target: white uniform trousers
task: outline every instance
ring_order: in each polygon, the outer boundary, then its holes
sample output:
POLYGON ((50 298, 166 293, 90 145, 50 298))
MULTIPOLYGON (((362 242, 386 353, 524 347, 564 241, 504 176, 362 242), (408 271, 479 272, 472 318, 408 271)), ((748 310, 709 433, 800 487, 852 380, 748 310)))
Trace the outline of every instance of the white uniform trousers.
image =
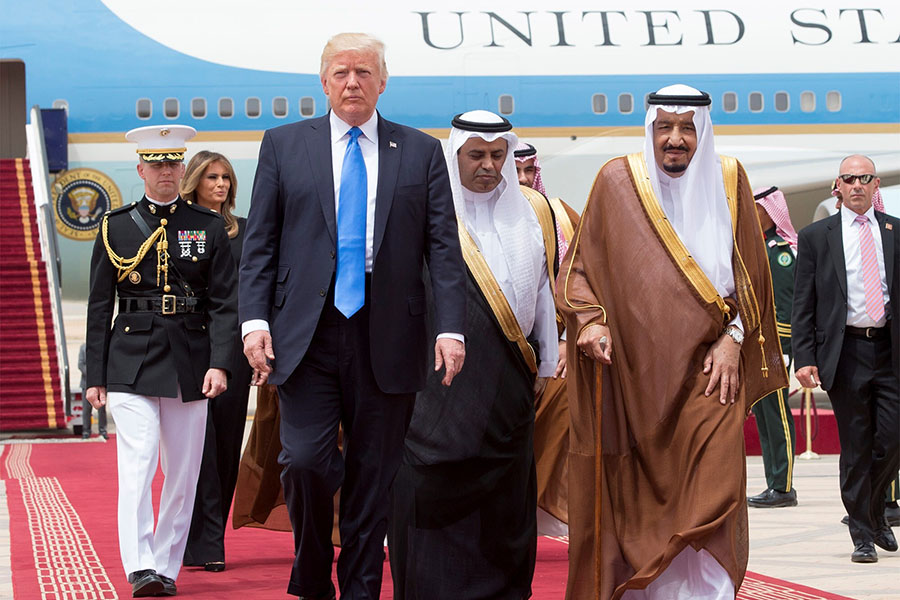
POLYGON ((182 403, 180 390, 177 398, 147 396, 118 392, 108 393, 108 402, 116 427, 118 479, 118 527, 120 554, 126 574, 147 568, 175 580, 181 567, 192 515, 205 437, 208 401, 204 400, 182 403), (164 476, 158 521, 154 534, 154 518, 151 486, 159 462, 164 476))

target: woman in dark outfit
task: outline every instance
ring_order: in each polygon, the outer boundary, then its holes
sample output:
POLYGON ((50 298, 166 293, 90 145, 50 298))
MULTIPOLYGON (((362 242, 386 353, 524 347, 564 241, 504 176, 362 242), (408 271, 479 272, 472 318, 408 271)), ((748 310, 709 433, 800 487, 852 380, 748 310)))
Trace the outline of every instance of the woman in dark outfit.
MULTIPOLYGON (((206 435, 191 526, 183 561, 184 566, 202 566, 207 571, 219 572, 225 569, 224 535, 235 487, 247 411, 251 370, 242 350, 243 346, 239 330, 234 332, 235 345, 233 355, 232 377, 225 392, 209 402, 206 435)), ((226 157, 216 152, 201 151, 191 159, 187 167, 181 190, 182 197, 219 213, 223 216, 235 265, 239 266, 246 218, 233 216, 237 184, 233 168, 226 157)))

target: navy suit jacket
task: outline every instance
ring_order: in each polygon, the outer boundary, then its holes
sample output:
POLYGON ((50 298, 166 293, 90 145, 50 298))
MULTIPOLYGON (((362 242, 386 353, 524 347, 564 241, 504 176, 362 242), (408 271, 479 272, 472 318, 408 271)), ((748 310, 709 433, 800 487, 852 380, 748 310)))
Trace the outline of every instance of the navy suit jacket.
MULTIPOLYGON (((417 130, 385 120, 378 115, 379 153, 370 298, 370 343, 372 370, 381 391, 388 393, 414 393, 424 386, 427 358, 426 319, 424 266, 427 261, 436 304, 435 331, 464 333, 466 273, 460 249, 457 225, 447 169, 439 141, 417 130)), ((337 240, 330 126, 328 115, 267 130, 263 137, 253 189, 240 269, 239 320, 264 319, 270 323, 275 359, 269 381, 281 385, 304 358, 318 323, 336 267, 337 240)))
MULTIPOLYGON (((842 348, 847 318, 847 275, 842 236, 841 217, 839 213, 807 226, 799 232, 792 316, 792 341, 795 369, 807 366, 818 366, 822 388, 827 390, 832 387, 842 348)), ((900 220, 880 212, 874 212, 881 234, 884 255, 886 279, 890 301, 887 326, 892 340, 892 364, 896 374, 900 368, 900 220)))

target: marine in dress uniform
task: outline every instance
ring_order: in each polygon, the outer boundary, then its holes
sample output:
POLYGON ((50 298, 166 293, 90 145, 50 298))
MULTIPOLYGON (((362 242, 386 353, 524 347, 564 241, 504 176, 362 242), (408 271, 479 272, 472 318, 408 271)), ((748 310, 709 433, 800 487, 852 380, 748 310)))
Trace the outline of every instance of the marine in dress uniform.
MULTIPOLYGON (((797 506, 797 495, 792 482, 795 441, 795 429, 793 419, 788 403, 789 388, 785 387, 764 397, 752 407, 758 429, 768 489, 759 494, 748 498, 748 506, 762 508, 797 506)), ((776 325, 782 350, 789 369, 791 364, 790 324, 792 305, 795 256, 790 242, 778 234, 775 220, 779 214, 772 215, 766 212, 767 219, 761 214, 761 221, 765 220, 764 238, 769 260, 775 300, 776 325)), ((770 188, 755 195, 758 209, 767 210, 766 205, 759 202, 778 192, 777 188, 770 188)), ((786 204, 783 204, 783 216, 787 215, 786 204)))
POLYGON ((145 182, 145 196, 139 201, 106 214, 93 250, 87 324, 87 394, 95 408, 108 402, 117 430, 118 490, 118 532, 121 558, 135 597, 176 594, 175 580, 180 569, 191 518, 204 441, 208 399, 224 391, 231 362, 236 316, 236 272, 222 218, 212 211, 184 201, 176 193, 183 171, 184 143, 197 132, 191 127, 173 125, 144 127, 130 131, 125 137, 138 143, 138 172, 145 182), (165 477, 155 531, 151 486, 159 461, 165 477), (117 304, 118 316, 109 328, 117 304))

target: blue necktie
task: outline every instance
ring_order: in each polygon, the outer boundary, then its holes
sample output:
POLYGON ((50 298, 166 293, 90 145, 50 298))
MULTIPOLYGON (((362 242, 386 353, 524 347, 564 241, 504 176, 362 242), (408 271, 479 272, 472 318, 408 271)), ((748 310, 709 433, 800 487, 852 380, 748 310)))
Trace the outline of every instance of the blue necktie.
POLYGON ((341 177, 337 221, 338 245, 337 254, 337 271, 335 287, 335 307, 348 319, 363 306, 365 298, 365 266, 367 199, 367 172, 358 140, 362 132, 358 127, 352 127, 349 131, 350 138, 344 156, 341 177))

